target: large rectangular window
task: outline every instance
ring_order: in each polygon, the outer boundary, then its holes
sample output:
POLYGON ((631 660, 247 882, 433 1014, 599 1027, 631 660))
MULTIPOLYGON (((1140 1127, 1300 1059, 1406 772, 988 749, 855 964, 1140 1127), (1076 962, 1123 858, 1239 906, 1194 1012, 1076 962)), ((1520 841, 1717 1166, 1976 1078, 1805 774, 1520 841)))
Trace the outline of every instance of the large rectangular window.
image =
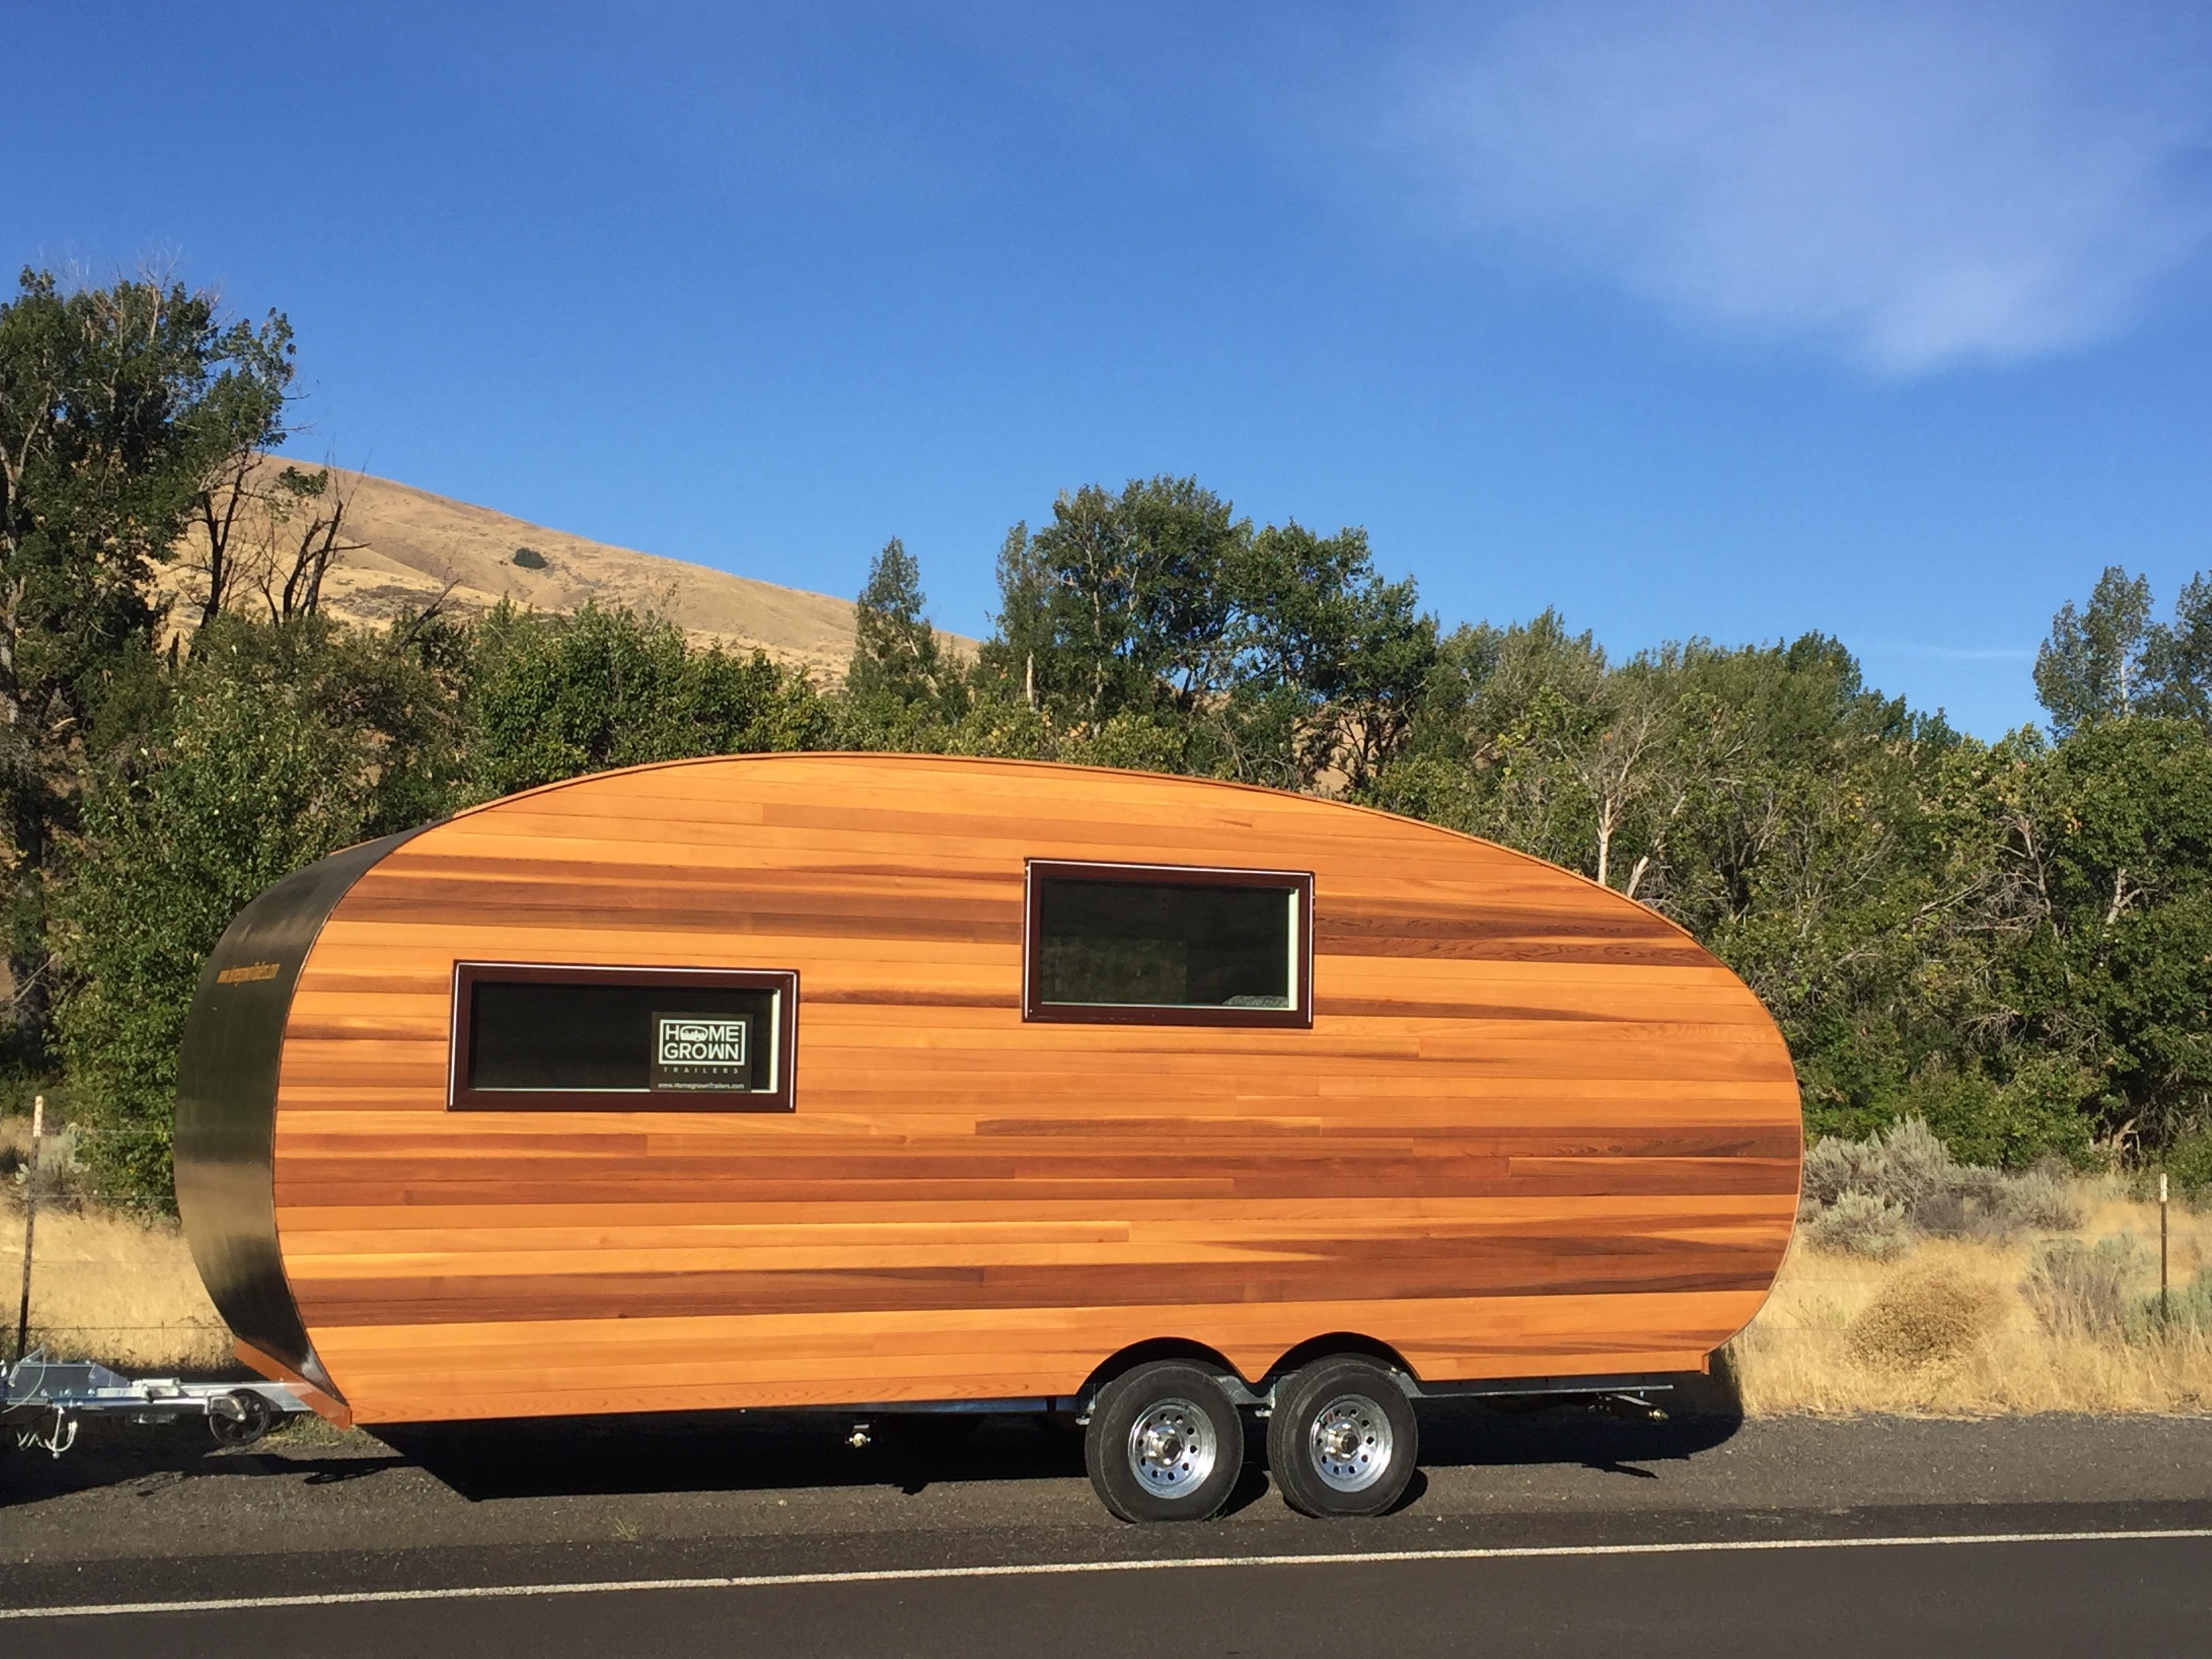
POLYGON ((710 969, 599 968, 463 963, 455 970, 451 1104, 458 1109, 789 1109, 797 975, 710 969))
POLYGON ((1029 866, 1025 1018, 1054 1020, 1304 1026, 1310 1024, 1311 876, 1295 872, 1031 860, 1029 866))

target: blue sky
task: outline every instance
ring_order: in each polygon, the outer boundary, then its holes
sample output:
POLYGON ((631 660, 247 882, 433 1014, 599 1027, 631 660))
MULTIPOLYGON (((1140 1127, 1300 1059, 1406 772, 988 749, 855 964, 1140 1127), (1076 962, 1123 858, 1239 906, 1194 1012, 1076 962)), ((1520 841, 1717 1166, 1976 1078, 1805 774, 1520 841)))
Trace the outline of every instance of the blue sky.
POLYGON ((918 554, 939 624, 984 632, 1003 532, 1081 483, 1191 472, 1258 520, 1366 526, 1382 568, 1412 574, 1443 621, 1520 619, 1553 605, 1617 653, 1691 635, 1730 642, 1831 631, 1860 653, 1872 681, 1986 737, 2036 716, 2029 669, 2052 611, 2115 561, 2150 574, 2161 605, 2212 558, 2212 12, 2199 5, 1556 1, 1455 8, 854 6, 32 7, 12 19, 0 232, 8 258, 94 276, 162 260, 247 314, 282 307, 298 327, 311 429, 300 449, 569 531, 797 585, 849 594, 888 535, 918 554))

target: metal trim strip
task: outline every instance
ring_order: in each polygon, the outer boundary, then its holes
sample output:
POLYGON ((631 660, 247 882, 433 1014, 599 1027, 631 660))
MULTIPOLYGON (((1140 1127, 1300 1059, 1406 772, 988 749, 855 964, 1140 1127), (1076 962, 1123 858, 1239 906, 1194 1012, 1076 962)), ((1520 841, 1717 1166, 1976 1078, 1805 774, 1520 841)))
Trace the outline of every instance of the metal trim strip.
POLYGON ((239 913, 204 963, 180 1043, 173 1151, 176 1196, 186 1239, 208 1293, 239 1342, 267 1356, 335 1399, 340 1397, 316 1356, 285 1273, 276 1231, 274 1194, 274 1146, 277 1092, 285 1030, 298 977, 327 917, 362 875, 420 830, 358 845, 320 860, 268 888, 239 913))

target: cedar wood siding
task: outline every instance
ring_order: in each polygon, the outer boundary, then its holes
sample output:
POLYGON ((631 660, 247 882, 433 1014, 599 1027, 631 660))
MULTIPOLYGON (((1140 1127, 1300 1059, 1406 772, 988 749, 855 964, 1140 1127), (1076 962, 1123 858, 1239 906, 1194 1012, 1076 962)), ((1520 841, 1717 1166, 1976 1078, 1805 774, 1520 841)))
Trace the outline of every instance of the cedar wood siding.
POLYGON ((1125 1345, 1165 1336, 1207 1345, 1254 1382, 1295 1344, 1340 1331, 1389 1344, 1426 1381, 1696 1369, 1757 1310, 1783 1258, 1798 1195, 1800 1102, 1786 1046, 1753 994, 1675 925, 1578 877, 1486 842, 1390 816, 1261 788, 1048 764, 937 757, 793 755, 687 762, 583 778, 492 804, 414 836, 369 867, 332 909, 299 974, 277 1081, 273 1183, 283 1266, 315 1352, 358 1421, 1067 1395, 1125 1345), (457 960, 796 970, 799 980, 793 1111, 451 1111, 447 1106, 453 969, 457 960), (1314 876, 1314 1018, 1310 1030, 1024 1021, 1024 866, 1030 858, 1307 870, 1314 876))

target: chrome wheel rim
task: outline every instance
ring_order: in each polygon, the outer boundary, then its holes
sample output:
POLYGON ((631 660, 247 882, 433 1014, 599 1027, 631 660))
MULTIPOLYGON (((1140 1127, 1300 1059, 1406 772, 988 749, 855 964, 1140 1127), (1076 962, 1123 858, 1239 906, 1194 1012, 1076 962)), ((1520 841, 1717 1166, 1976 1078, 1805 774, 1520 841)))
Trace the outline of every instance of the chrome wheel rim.
POLYGON ((1219 1449, 1212 1419, 1194 1401, 1176 1398, 1157 1401, 1139 1415, 1131 1428, 1127 1449, 1130 1469, 1146 1490, 1159 1497, 1183 1497, 1202 1486, 1215 1467, 1219 1449))
POLYGON ((1310 1419, 1305 1442, 1314 1470, 1331 1489, 1347 1493, 1365 1490, 1383 1478, 1394 1461, 1395 1438, 1389 1417, 1376 1401, 1360 1395, 1343 1395, 1329 1401, 1310 1419))

